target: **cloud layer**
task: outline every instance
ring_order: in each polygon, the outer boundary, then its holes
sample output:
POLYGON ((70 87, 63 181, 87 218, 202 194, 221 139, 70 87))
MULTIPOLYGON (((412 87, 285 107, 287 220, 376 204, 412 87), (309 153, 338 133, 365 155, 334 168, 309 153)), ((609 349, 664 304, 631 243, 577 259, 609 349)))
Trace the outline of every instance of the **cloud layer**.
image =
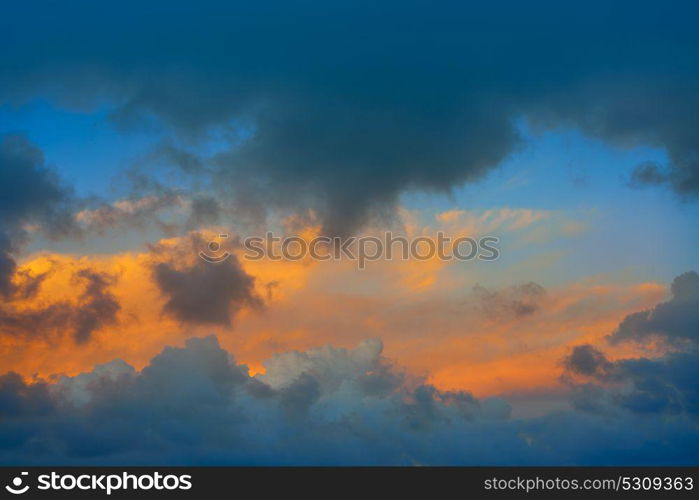
MULTIPOLYGON (((479 464, 695 464, 699 435, 696 343, 668 328, 665 334, 683 341, 664 344, 672 350, 656 357, 611 359, 594 345, 577 346, 565 360, 562 380, 569 391, 572 406, 534 418, 512 418, 510 406, 502 397, 479 398, 464 390, 444 390, 401 368, 382 355, 383 343, 377 339, 364 340, 352 349, 326 347, 278 352, 264 362, 264 369, 254 376, 211 336, 189 339, 183 347, 166 347, 139 370, 118 359, 79 375, 26 379, 12 372, 0 376, 0 463, 120 464, 479 464)), ((545 312, 539 309, 520 318, 518 305, 523 299, 542 301, 542 288, 531 283, 479 295, 501 318, 488 317, 492 329, 500 321, 523 321, 545 312)), ((674 280, 672 297, 651 310, 673 312, 662 316, 664 325, 690 325, 682 318, 695 309, 676 305, 693 299, 696 274, 689 272, 674 280)), ((87 290, 100 290, 105 278, 86 273, 87 290)), ((195 266, 177 272, 196 275, 195 266)), ((665 333, 654 327, 654 337, 665 333)))
POLYGON ((697 320, 699 308, 699 275, 692 271, 676 277, 671 286, 672 298, 648 310, 637 312, 627 316, 608 339, 611 344, 623 343, 632 341, 649 344, 656 340, 670 349, 664 356, 621 359, 610 361, 600 349, 591 345, 578 345, 564 362, 568 373, 565 378, 574 388, 574 403, 578 408, 597 413, 615 413, 622 410, 640 414, 679 414, 699 417, 699 391, 696 382, 699 377, 699 324, 697 320))
POLYGON ((11 69, 0 90, 9 102, 23 102, 39 94, 61 105, 89 109, 108 101, 114 119, 125 128, 151 123, 179 137, 167 146, 169 160, 228 194, 252 215, 270 208, 316 210, 327 233, 350 233, 369 218, 388 214, 402 192, 411 189, 447 191, 456 185, 481 178, 517 148, 521 141, 514 122, 523 117, 536 127, 571 126, 622 147, 643 144, 667 149, 669 161, 661 175, 636 175, 635 179, 667 182, 681 195, 692 198, 699 193, 697 72, 696 57, 697 34, 691 21, 697 14, 693 1, 661 5, 648 2, 609 5, 603 1, 576 7, 546 0, 534 6, 517 2, 494 6, 448 2, 439 8, 421 1, 376 3, 370 2, 301 2, 292 8, 282 1, 251 4, 164 2, 147 9, 127 1, 114 8, 77 2, 57 7, 27 3, 13 6, 0 25, 4 50, 0 64, 11 69), (212 133, 221 146, 214 153, 197 140, 212 133))
POLYGON ((182 348, 167 347, 139 373, 119 359, 77 376, 29 383, 12 372, 0 377, 0 415, 4 422, 0 435, 0 463, 139 464, 451 464, 695 464, 699 433, 696 419, 667 407, 661 411, 640 414, 634 409, 614 419, 578 411, 552 413, 539 419, 511 420, 509 404, 499 398, 478 399, 464 391, 442 391, 400 370, 382 355, 382 342, 368 339, 349 351, 328 346, 303 352, 293 351, 276 355, 265 363, 266 373, 254 377, 211 337, 189 339, 182 348))
MULTIPOLYGON (((466 392, 442 392, 417 380, 410 380, 381 357, 381 341, 365 341, 352 351, 327 347, 303 353, 291 352, 272 357, 266 364, 267 372, 263 377, 250 377, 246 366, 236 364, 230 355, 220 348, 215 337, 189 339, 184 348, 165 348, 140 373, 118 360, 76 377, 64 377, 54 383, 38 382, 27 384, 13 372, 0 377, 0 410, 9 427, 21 432, 12 441, 9 434, 3 435, 1 457, 40 462, 44 460, 107 462, 129 460, 182 463, 189 452, 194 454, 194 462, 262 462, 313 461, 333 452, 334 446, 346 440, 354 447, 375 442, 389 425, 397 425, 407 434, 416 433, 416 438, 436 427, 481 419, 505 419, 510 408, 501 400, 478 401, 466 392), (336 443, 332 447, 323 442, 325 438, 336 443), (67 424, 69 428, 59 432, 59 426, 67 424)), ((347 456, 337 455, 333 461, 386 460, 386 456, 370 459, 370 450, 354 449, 347 456)), ((409 457, 400 458, 402 451, 394 449, 392 460, 413 460, 409 457)))

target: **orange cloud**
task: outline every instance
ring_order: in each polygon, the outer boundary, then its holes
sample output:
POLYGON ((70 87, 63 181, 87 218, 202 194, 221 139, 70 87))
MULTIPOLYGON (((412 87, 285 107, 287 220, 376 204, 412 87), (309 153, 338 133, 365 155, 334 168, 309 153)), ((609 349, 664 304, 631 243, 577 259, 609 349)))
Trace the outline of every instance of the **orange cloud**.
MULTIPOLYGON (((481 296, 473 292, 477 274, 457 264, 440 261, 374 261, 362 272, 353 261, 248 261, 242 258, 242 249, 234 248, 246 273, 254 277, 257 294, 267 302, 264 312, 242 309, 231 327, 184 325, 162 312, 165 299, 151 277, 154 263, 173 259, 182 265, 196 261, 196 245, 207 239, 177 238, 160 241, 147 252, 85 257, 41 253, 26 260, 19 270, 35 275, 49 272, 36 296, 16 304, 19 309, 75 299, 76 291, 70 277, 77 269, 87 268, 117 276, 111 290, 121 306, 117 323, 98 330, 88 344, 77 346, 69 339, 31 341, 0 335, 0 356, 5 370, 15 370, 25 375, 61 373, 74 374, 118 357, 139 368, 166 345, 179 345, 188 337, 216 333, 224 347, 250 366, 253 373, 264 371, 261 362, 275 352, 309 348, 328 343, 349 348, 365 338, 380 337, 385 342, 385 354, 418 375, 423 375, 442 389, 467 389, 480 396, 556 385, 562 359, 574 344, 599 342, 628 313, 651 306, 663 299, 667 290, 661 284, 601 285, 590 282, 574 283, 549 289, 520 312, 507 301, 519 301, 517 293, 505 289, 481 296), (496 307, 485 307, 484 300, 504 301, 496 307)), ((481 224, 519 228, 551 215, 505 211, 481 217, 481 224)), ((437 217, 463 235, 479 229, 472 221, 459 227, 462 212, 437 217)), ((406 222, 411 234, 434 234, 435 229, 406 222)), ((302 234, 310 240, 318 231, 311 228, 302 234)), ((628 356, 629 352, 618 351, 617 356, 628 356)))

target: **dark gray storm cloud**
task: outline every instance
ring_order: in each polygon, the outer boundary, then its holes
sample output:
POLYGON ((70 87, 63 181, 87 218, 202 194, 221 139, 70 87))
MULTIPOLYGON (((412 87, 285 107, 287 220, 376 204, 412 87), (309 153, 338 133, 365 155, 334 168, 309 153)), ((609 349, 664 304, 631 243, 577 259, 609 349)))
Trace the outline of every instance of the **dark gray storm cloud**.
POLYGON ((577 346, 566 362, 566 367, 571 374, 588 376, 592 381, 585 383, 577 383, 573 385, 573 402, 577 408, 590 411, 605 413, 618 409, 622 409, 639 414, 687 414, 695 418, 699 418, 699 392, 696 381, 699 376, 699 355, 696 351, 676 353, 672 353, 660 358, 643 358, 609 361, 603 353, 588 345, 577 346))
MULTIPOLYGON (((514 121, 523 116, 536 127, 572 126, 622 147, 641 144, 666 148, 669 158, 664 180, 686 198, 699 194, 699 93, 698 35, 693 22, 698 12, 695 2, 588 2, 574 6, 556 1, 496 3, 363 2, 345 2, 184 2, 140 3, 125 1, 113 6, 82 2, 54 4, 15 3, 0 22, 3 51, 0 62, 5 70, 0 92, 5 101, 22 102, 39 94, 61 104, 88 109, 110 101, 114 119, 125 127, 162 125, 190 146, 213 129, 227 146, 215 154, 196 148, 169 147, 167 156, 186 172, 211 176, 212 183, 255 214, 266 207, 316 210, 327 232, 347 233, 377 214, 388 214, 402 192, 411 189, 446 191, 456 185, 483 177, 521 144, 514 121)), ((656 179, 640 173, 637 180, 656 179)))
POLYGON ((139 372, 119 359, 74 377, 63 377, 51 383, 24 380, 13 372, 0 377, 0 463, 119 464, 364 464, 432 465, 445 464, 696 464, 697 423, 679 414, 662 418, 629 414, 625 418, 611 419, 580 412, 557 413, 530 420, 510 420, 508 403, 498 398, 479 399, 465 391, 442 391, 421 380, 406 375, 381 356, 382 343, 371 339, 350 350, 327 346, 303 352, 279 353, 265 363, 266 375, 254 377, 227 352, 221 349, 214 337, 189 339, 182 348, 167 347, 139 372))
POLYGON ((180 321, 193 324, 215 324, 230 327, 232 317, 244 306, 259 308, 263 303, 254 291, 254 278, 244 271, 235 256, 231 255, 224 262, 213 263, 199 260, 189 267, 178 269, 173 264, 164 262, 154 265, 154 279, 167 300, 163 310, 180 321))
POLYGON ((610 371, 612 366, 603 353, 590 344, 575 346, 572 352, 564 361, 566 369, 574 373, 590 376, 605 377, 610 371))
POLYGON ((654 337, 660 338, 671 343, 683 343, 690 342, 694 344, 699 343, 699 275, 693 270, 676 277, 673 281, 671 287, 672 298, 668 301, 660 303, 651 309, 634 313, 627 316, 609 338, 610 342, 615 343, 631 340, 642 342, 654 337))
POLYGON ((52 413, 54 409, 54 404, 49 389, 49 384, 42 382, 26 383, 24 379, 18 374, 13 372, 9 372, 0 376, 0 414, 4 417, 16 417, 44 415, 52 413))
POLYGON ((684 414, 699 418, 699 387, 696 382, 699 378, 699 323, 698 319, 699 301, 699 276, 691 270, 675 278, 671 286, 672 298, 657 305, 652 309, 628 315, 608 339, 613 344, 630 341, 641 342, 660 341, 672 349, 666 355, 654 358, 643 357, 610 361, 600 349, 591 345, 577 346, 563 362, 568 373, 562 378, 571 384, 574 390, 574 403, 578 408, 598 412, 609 412, 619 408, 638 414, 684 414))
POLYGON ((55 173, 45 165, 43 153, 22 135, 0 135, 0 298, 9 299, 15 291, 13 280, 17 266, 13 255, 17 252, 28 237, 26 226, 32 224, 39 226, 50 235, 58 235, 70 233, 75 229, 72 216, 73 193, 61 183, 55 173))

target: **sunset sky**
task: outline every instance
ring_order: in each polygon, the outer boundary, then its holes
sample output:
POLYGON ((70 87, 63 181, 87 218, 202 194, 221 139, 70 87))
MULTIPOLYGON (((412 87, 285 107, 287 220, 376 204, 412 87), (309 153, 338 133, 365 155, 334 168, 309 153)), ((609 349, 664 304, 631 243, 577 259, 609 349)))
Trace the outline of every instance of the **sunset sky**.
POLYGON ((321 2, 13 2, 0 17, 0 381, 0 464, 695 464, 699 445, 699 84, 697 2, 495 2, 354 2, 321 2), (498 237, 498 260, 380 259, 360 270, 352 260, 247 260, 242 241, 251 236, 379 236, 388 231, 407 237, 498 237), (205 262, 197 255, 216 239, 232 256, 220 263, 205 262))

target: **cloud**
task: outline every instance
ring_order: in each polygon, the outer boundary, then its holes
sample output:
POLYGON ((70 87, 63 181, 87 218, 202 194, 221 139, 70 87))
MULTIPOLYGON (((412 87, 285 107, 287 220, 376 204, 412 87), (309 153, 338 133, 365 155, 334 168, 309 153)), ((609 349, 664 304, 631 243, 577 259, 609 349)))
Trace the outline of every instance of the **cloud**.
POLYGON ((0 293, 5 297, 10 296, 14 290, 12 279, 16 270, 16 263, 10 254, 11 243, 5 234, 0 234, 0 293))
POLYGON ((564 363, 567 370, 579 374, 587 376, 595 376, 603 379, 611 370, 612 364, 606 358, 603 353, 591 345, 581 345, 575 347, 570 355, 566 358, 564 363))
POLYGON ((657 185, 666 183, 668 180, 668 175, 663 170, 662 166, 655 162, 643 162, 635 167, 631 173, 629 184, 634 187, 639 187, 649 185, 657 185))
POLYGON ((70 234, 75 230, 71 214, 74 199, 71 190, 61 184, 56 174, 46 166, 42 152, 21 135, 2 135, 0 139, 0 294, 6 299, 10 298, 15 290, 13 279, 17 267, 13 255, 28 237, 27 226, 38 225, 50 236, 70 234))
POLYGON ((234 255, 230 255, 224 262, 212 263, 199 260, 188 267, 179 269, 169 263, 163 262, 155 264, 153 271, 154 279, 167 300, 163 311, 185 323, 230 326, 232 317, 243 307, 260 308, 263 303, 254 290, 254 278, 245 272, 234 255))
POLYGON ((83 285, 84 288, 75 301, 64 300, 55 302, 49 305, 17 308, 11 303, 0 305, 0 334, 9 336, 36 339, 54 340, 67 334, 71 335, 77 344, 83 344, 89 341, 94 332, 106 326, 117 324, 117 315, 121 307, 117 299, 108 289, 117 281, 113 276, 88 269, 80 269, 73 276, 73 286, 83 285))
POLYGON ((486 315, 492 319, 522 318, 533 314, 539 309, 541 301, 546 292, 542 286, 533 282, 529 282, 521 285, 516 285, 500 290, 492 291, 478 284, 474 285, 473 292, 481 308, 486 315))
POLYGON ((698 324, 697 317, 697 301, 699 297, 699 276, 691 270, 675 278, 671 286, 672 298, 650 309, 628 315, 613 334, 606 339, 612 344, 631 341, 648 343, 658 339, 672 349, 664 355, 653 358, 644 357, 619 359, 611 362, 603 352, 591 345, 577 345, 564 361, 566 372, 563 378, 573 388, 574 403, 576 407, 590 411, 606 413, 621 409, 638 414, 685 414, 699 418, 699 391, 695 382, 699 376, 699 339, 696 335, 698 324))
MULTIPOLYGON (((601 340, 628 313, 653 306, 665 297, 666 288, 660 284, 575 283, 550 289, 536 301, 536 312, 518 317, 509 306, 501 315, 487 315, 460 273, 440 272, 406 261, 377 262, 370 274, 358 272, 352 263, 313 263, 243 259, 241 247, 232 233, 222 244, 237 257, 246 274, 254 278, 255 295, 264 301, 264 311, 244 301, 230 311, 231 324, 184 321, 163 308, 171 297, 160 289, 153 273, 156 265, 162 262, 173 271, 186 272, 201 260, 195 254, 220 231, 213 231, 208 235, 195 233, 187 237, 163 239, 147 251, 88 256, 42 253, 23 260, 14 283, 32 296, 25 298, 18 291, 12 304, 0 309, 7 316, 24 319, 25 328, 12 330, 6 325, 0 340, 5 370, 13 370, 23 375, 80 372, 119 356, 140 369, 164 346, 191 335, 218 334, 223 345, 259 371, 262 362, 276 352, 313 347, 342 340, 342 345, 353 345, 368 337, 382 338, 399 363, 414 373, 431 373, 431 383, 443 390, 471 388, 478 397, 555 385, 560 371, 560 361, 571 345, 601 340), (33 323, 26 321, 27 316, 64 301, 75 307, 87 282, 75 276, 82 268, 112 276, 115 282, 107 288, 119 304, 118 325, 106 325, 91 335, 94 340, 75 348, 72 324, 63 322, 64 328, 46 328, 60 322, 37 317, 33 323), (412 280, 426 273, 436 275, 433 287, 413 289, 412 280), (274 288, 270 297, 268 284, 274 288)), ((487 285, 489 291, 512 299, 509 286, 473 269, 466 278, 487 285)), ((433 234, 417 226, 415 234, 433 234)), ((65 309, 57 309, 51 318, 59 316, 65 309)), ((519 276, 526 285, 528 272, 519 276)), ((471 226, 463 231, 481 231, 471 226)))
POLYGON ((327 346, 303 352, 285 352, 266 361, 267 374, 254 377, 211 337, 189 339, 183 347, 167 347, 139 372, 119 359, 73 377, 63 376, 51 382, 36 380, 29 382, 12 373, 0 376, 0 413, 4 422, 0 437, 0 463, 25 464, 37 463, 88 464, 350 464, 599 464, 696 463, 695 446, 699 442, 696 425, 679 416, 669 421, 632 416, 617 421, 577 412, 554 413, 538 419, 511 420, 508 404, 500 398, 479 399, 464 391, 442 391, 402 371, 382 356, 380 340, 366 340, 352 350, 327 346))
POLYGON ((653 337, 658 337, 670 343, 685 342, 691 342, 696 344, 699 340, 699 275, 693 270, 676 277, 673 281, 671 287, 672 298, 668 301, 660 303, 653 308, 635 313, 627 316, 609 338, 611 344, 632 340, 640 342, 646 341, 653 337))
POLYGON ((54 410, 53 405, 53 400, 50 395, 49 386, 46 382, 36 382, 27 384, 19 374, 13 372, 9 372, 0 376, 0 415, 7 417, 39 416, 49 414, 54 410))
POLYGON ((113 283, 112 277, 86 269, 78 270, 74 277, 75 285, 84 284, 85 288, 75 301, 61 301, 35 307, 19 307, 18 302, 33 298, 50 272, 35 274, 17 268, 15 257, 32 232, 38 230, 52 238, 78 235, 80 231, 75 219, 74 214, 79 204, 71 189, 63 185, 56 173, 45 164, 42 152, 22 135, 4 135, 0 139, 0 329, 2 335, 44 338, 70 333, 78 344, 87 342, 93 332, 106 325, 115 323, 119 305, 108 289, 113 283))
POLYGON ((118 200, 111 203, 100 203, 96 208, 86 208, 77 212, 74 219, 80 225, 82 230, 102 234, 107 231, 127 227, 144 227, 148 224, 155 222, 163 227, 163 223, 156 218, 162 212, 184 206, 186 201, 181 195, 171 189, 157 194, 141 197, 134 197, 118 200))
POLYGON ((39 231, 53 239, 80 235, 82 230, 75 215, 82 203, 45 162, 43 152, 22 135, 5 135, 0 138, 0 329, 2 335, 44 338, 70 333, 77 343, 86 343, 90 338, 92 333, 103 326, 115 323, 120 306, 108 289, 113 283, 113 277, 86 269, 78 270, 74 277, 76 285, 85 284, 85 289, 76 301, 62 301, 36 307, 18 307, 17 302, 34 297, 50 272, 35 275, 19 269, 14 258, 33 233, 39 231))
POLYGON ((686 414, 699 418, 699 391, 696 386, 696 380, 699 375, 699 356, 696 352, 674 353, 658 358, 623 359, 611 362, 599 351, 588 345, 575 347, 572 355, 566 361, 566 366, 570 373, 592 378, 590 383, 573 383, 573 402, 576 407, 588 411, 607 413, 620 409, 639 414, 686 414))
POLYGON ((187 223, 187 227, 192 228, 198 228, 206 224, 218 222, 222 212, 222 207, 220 202, 211 196, 204 195, 200 195, 193 198, 190 203, 190 215, 187 223))
POLYGON ((282 211, 312 209, 322 217, 324 232, 346 234, 372 218, 390 215, 401 193, 407 190, 449 191, 452 187, 481 178, 522 144, 515 123, 521 117, 540 127, 572 126, 622 147, 641 144, 665 148, 669 155, 668 181, 675 191, 690 198, 699 194, 698 138, 694 121, 699 105, 695 51, 697 33, 690 21, 697 14, 694 3, 611 6, 606 1, 574 8, 547 0, 535 10, 521 4, 467 6, 456 1, 436 10, 420 2, 304 4, 293 7, 276 1, 262 5, 167 3, 168 17, 164 22, 159 7, 145 12, 131 1, 116 8, 34 6, 31 2, 14 6, 0 28, 4 50, 0 64, 12 69, 0 88, 10 102, 22 102, 38 95, 63 105, 90 109, 111 101, 114 120, 126 127, 157 125, 175 134, 163 154, 186 171, 204 177, 253 213, 272 207, 282 211), (202 144, 213 137, 219 146, 214 152, 202 144))
POLYGON ((81 298, 82 305, 77 309, 74 320, 75 324, 74 337, 77 343, 87 342, 94 331, 105 325, 115 323, 120 306, 114 296, 107 291, 108 287, 113 284, 114 278, 103 273, 96 273, 86 269, 78 272, 78 277, 87 283, 81 298))

